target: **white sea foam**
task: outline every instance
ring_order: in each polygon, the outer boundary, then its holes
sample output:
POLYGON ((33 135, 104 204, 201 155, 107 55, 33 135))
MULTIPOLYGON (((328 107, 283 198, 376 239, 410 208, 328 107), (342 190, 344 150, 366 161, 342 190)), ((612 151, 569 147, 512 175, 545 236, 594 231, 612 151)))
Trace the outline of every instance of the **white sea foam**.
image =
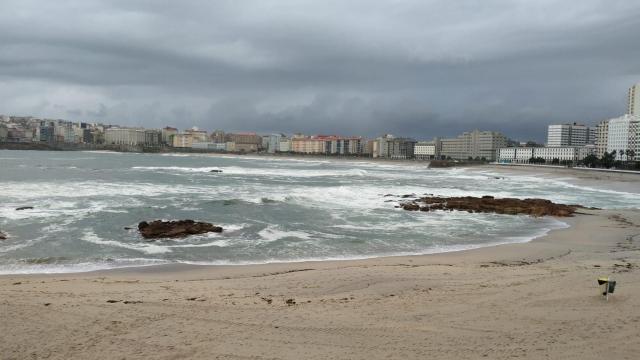
MULTIPOLYGON (((19 243, 7 244, 0 243, 0 253, 6 253, 25 248, 35 245, 47 237, 41 236, 31 239, 25 241, 21 240, 19 243)), ((12 238, 12 234, 7 232, 6 234, 10 240, 12 238)), ((5 243, 7 242, 5 239, 5 243)))
POLYGON ((312 234, 306 232, 300 231, 288 231, 282 230, 277 226, 269 226, 265 228, 257 233, 265 242, 273 242, 282 239, 291 237, 300 239, 307 240, 311 239, 312 234))
POLYGON ((171 252, 171 249, 167 246, 158 245, 154 243, 145 243, 133 244, 121 242, 113 240, 105 240, 96 235, 93 231, 87 230, 81 238, 84 241, 99 245, 117 247, 129 249, 137 251, 148 254, 161 254, 171 252))
POLYGON ((95 271, 131 267, 140 267, 167 264, 172 262, 160 259, 136 258, 129 259, 119 259, 112 261, 89 261, 74 263, 40 264, 27 264, 16 262, 4 264, 0 264, 0 275, 19 274, 49 274, 72 273, 78 273, 95 271))
POLYGON ((191 173, 209 173, 213 170, 222 170, 222 174, 233 175, 261 176, 278 177, 298 177, 302 178, 340 176, 365 176, 369 174, 366 170, 358 169, 330 170, 287 169, 277 168, 258 168, 231 166, 225 167, 182 167, 170 166, 166 167, 148 166, 136 166, 131 168, 135 170, 166 172, 191 173))

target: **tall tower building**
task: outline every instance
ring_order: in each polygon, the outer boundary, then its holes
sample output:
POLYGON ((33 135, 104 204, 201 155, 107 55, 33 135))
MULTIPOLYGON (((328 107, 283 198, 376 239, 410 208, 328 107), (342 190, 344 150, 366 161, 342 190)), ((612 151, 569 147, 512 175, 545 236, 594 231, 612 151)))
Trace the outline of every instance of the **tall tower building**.
POLYGON ((631 115, 640 115, 640 82, 629 88, 628 94, 628 109, 627 113, 631 115))

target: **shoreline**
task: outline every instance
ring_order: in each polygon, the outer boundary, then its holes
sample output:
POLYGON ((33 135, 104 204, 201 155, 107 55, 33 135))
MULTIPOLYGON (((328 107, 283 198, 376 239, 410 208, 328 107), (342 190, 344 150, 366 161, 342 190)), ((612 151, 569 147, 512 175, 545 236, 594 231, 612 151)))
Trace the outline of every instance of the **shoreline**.
POLYGON ((11 315, 0 322, 0 330, 5 335, 0 342, 0 352, 10 359, 27 357, 70 358, 241 358, 314 359, 337 358, 364 359, 407 358, 455 359, 484 357, 504 360, 515 356, 527 359, 550 358, 635 358, 640 346, 635 340, 640 330, 640 288, 635 286, 640 262, 640 210, 594 210, 566 220, 572 225, 529 242, 430 255, 391 257, 360 260, 237 266, 176 266, 113 270, 85 273, 0 276, 0 312, 11 315), (598 295, 596 277, 611 274, 619 282, 615 293, 607 302, 598 295))
POLYGON ((461 253, 480 251, 480 250, 519 244, 526 244, 543 239, 556 231, 570 229, 575 217, 585 216, 579 214, 573 217, 561 218, 552 217, 557 223, 558 228, 542 229, 539 234, 534 234, 525 241, 500 241, 470 246, 466 248, 418 253, 402 253, 364 257, 313 259, 304 259, 288 261, 277 261, 236 263, 216 264, 203 264, 184 262, 124 266, 102 269, 59 272, 32 272, 0 273, 0 278, 18 276, 46 276, 83 275, 109 275, 113 273, 129 273, 134 274, 138 272, 148 273, 156 271, 161 272, 170 272, 176 269, 180 271, 211 268, 260 267, 269 267, 273 266, 280 267, 292 266, 297 267, 315 264, 339 265, 354 262, 365 262, 389 259, 400 259, 431 256, 438 256, 453 253, 461 253))

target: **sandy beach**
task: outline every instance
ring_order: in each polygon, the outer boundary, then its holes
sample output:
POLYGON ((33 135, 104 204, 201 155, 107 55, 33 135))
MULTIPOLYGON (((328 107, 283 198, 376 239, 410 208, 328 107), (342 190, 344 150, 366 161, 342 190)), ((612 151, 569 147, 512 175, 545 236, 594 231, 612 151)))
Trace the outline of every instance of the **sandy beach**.
POLYGON ((156 359, 200 358, 237 359, 473 359, 478 358, 635 359, 640 351, 640 283, 637 274, 640 257, 640 211, 593 211, 567 220, 571 226, 530 242, 434 255, 380 258, 370 260, 236 266, 161 266, 77 274, 0 276, 0 351, 3 359, 45 358, 156 359), (598 295, 596 277, 611 274, 618 282, 618 288, 608 302, 598 295))

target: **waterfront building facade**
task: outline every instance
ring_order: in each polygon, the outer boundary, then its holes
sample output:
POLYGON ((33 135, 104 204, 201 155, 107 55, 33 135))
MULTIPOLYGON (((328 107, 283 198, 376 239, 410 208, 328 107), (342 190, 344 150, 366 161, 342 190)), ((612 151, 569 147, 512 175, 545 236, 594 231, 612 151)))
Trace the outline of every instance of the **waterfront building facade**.
POLYGON ((184 133, 186 134, 190 134, 192 138, 192 142, 207 142, 208 140, 208 136, 207 131, 203 130, 199 130, 197 127, 193 127, 193 128, 185 130, 184 133))
POLYGON ((324 140, 314 137, 297 137, 297 136, 291 139, 291 151, 295 153, 312 154, 321 154, 325 152, 325 144, 324 140))
POLYGON ((640 147, 639 139, 640 121, 639 117, 627 114, 626 115, 613 119, 609 120, 607 142, 607 152, 612 153, 610 152, 616 151, 616 160, 626 161, 639 155, 640 147))
POLYGON ((596 129, 581 124, 573 123, 574 124, 548 125, 547 144, 548 147, 557 147, 584 146, 588 144, 595 144, 596 138, 596 129))
POLYGON ((576 147, 510 147, 498 149, 498 162, 505 163, 513 163, 528 164, 532 158, 540 158, 544 159, 546 163, 550 163, 555 160, 559 161, 568 161, 575 162, 583 160, 587 156, 591 154, 595 154, 595 146, 591 145, 590 146, 576 147))
POLYGON ((105 129, 105 143, 111 145, 125 145, 136 146, 145 144, 146 136, 144 129, 134 128, 128 128, 113 127, 105 129))
MULTIPOLYGON (((364 153, 365 142, 361 137, 347 137, 332 135, 325 135, 305 136, 295 135, 290 140, 291 146, 290 151, 295 153, 314 154, 341 155, 358 155, 364 153)), ((281 149, 280 151, 285 151, 281 149)))
POLYGON ((291 152, 291 140, 287 138, 283 137, 281 137, 279 141, 278 148, 278 152, 291 152))
POLYGON ((225 132, 217 129, 212 132, 210 136, 211 141, 215 143, 224 143, 226 140, 225 136, 225 132))
POLYGON ((436 145, 431 142, 417 142, 414 147, 414 157, 417 159, 435 159, 437 155, 436 152, 436 145))
POLYGON ((597 125, 596 130, 596 139, 595 143, 596 151, 595 155, 599 158, 603 157, 605 152, 607 152, 608 146, 607 148, 608 138, 608 130, 609 120, 603 120, 597 125))
POLYGON ((191 148, 193 144, 193 135, 190 133, 181 133, 173 136, 173 142, 172 146, 178 148, 191 148))
POLYGON ((161 130, 161 143, 165 145, 172 145, 173 143, 173 137, 178 134, 178 130, 177 128, 169 127, 168 126, 162 129, 161 130))
POLYGON ((262 147, 262 137, 254 133, 231 133, 225 135, 226 142, 235 142, 235 151, 240 152, 255 152, 259 151, 262 147))
POLYGON ((267 136, 267 143, 265 148, 268 153, 272 153, 279 152, 280 150, 280 141, 282 137, 280 134, 271 134, 267 136))
POLYGON ((497 150, 507 146, 507 139, 502 133, 491 131, 483 131, 475 130, 471 132, 466 132, 456 138, 440 139, 441 147, 441 155, 455 159, 461 160, 474 159, 484 159, 490 161, 495 161, 497 157, 497 150))

